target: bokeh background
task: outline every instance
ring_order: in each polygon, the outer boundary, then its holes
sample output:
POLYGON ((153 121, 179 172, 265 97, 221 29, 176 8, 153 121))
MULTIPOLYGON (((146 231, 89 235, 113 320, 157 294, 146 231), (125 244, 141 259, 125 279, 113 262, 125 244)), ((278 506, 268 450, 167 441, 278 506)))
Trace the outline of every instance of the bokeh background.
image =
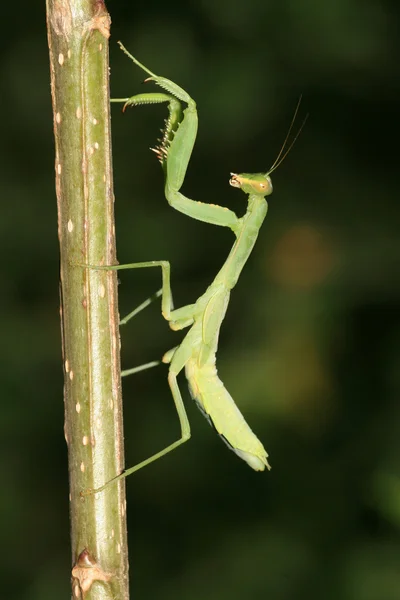
MULTIPOLYGON (((243 214, 245 196, 228 186, 229 172, 266 171, 274 160, 285 136, 299 95, 304 94, 300 114, 310 116, 294 148, 274 176, 270 210, 251 258, 234 291, 222 331, 218 359, 220 376, 269 452, 272 472, 255 473, 224 446, 191 402, 183 375, 181 384, 193 429, 192 441, 127 481, 132 597, 156 600, 264 600, 398 600, 400 596, 400 380, 399 99, 399 7, 388 0, 279 0, 210 0, 138 3, 114 0, 108 4, 113 22, 110 53, 113 96, 126 96, 142 91, 143 74, 117 49, 118 38, 151 69, 183 85, 198 103, 200 122, 198 138, 183 191, 195 199, 221 204, 243 214)), ((1 294, 0 528, 2 597, 12 600, 43 600, 69 597, 70 562, 66 449, 63 434, 63 410, 58 298, 58 257, 52 123, 44 5, 23 1, 2 7, 0 164, 2 273, 1 294)), ((162 105, 121 112, 119 106, 112 107, 118 254, 120 262, 170 259, 175 306, 194 301, 207 287, 225 258, 233 241, 230 231, 198 222, 170 209, 163 197, 161 168, 148 148, 153 146, 166 111, 162 105)), ((124 382, 126 462, 129 467, 178 437, 178 424, 166 380, 165 365, 124 382)), ((182 338, 170 330, 154 304, 123 330, 123 366, 130 367, 159 357, 182 338)), ((160 286, 158 273, 133 272, 121 274, 120 297, 121 315, 129 311, 160 286)))

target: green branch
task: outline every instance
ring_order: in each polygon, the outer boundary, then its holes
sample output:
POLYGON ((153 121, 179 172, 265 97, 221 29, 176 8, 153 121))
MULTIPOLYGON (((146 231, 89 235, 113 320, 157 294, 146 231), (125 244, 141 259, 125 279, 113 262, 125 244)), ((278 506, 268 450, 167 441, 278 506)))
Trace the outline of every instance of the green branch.
POLYGON ((72 590, 74 598, 111 600, 128 598, 128 569, 124 482, 120 481, 99 494, 82 497, 81 492, 89 488, 97 488, 122 471, 124 464, 116 274, 111 271, 98 271, 82 268, 82 264, 99 265, 116 264, 115 248, 109 107, 108 46, 110 19, 103 3, 98 0, 47 0, 47 17, 56 154, 55 168, 61 262, 61 298, 64 366, 65 428, 69 459, 72 560, 72 590))

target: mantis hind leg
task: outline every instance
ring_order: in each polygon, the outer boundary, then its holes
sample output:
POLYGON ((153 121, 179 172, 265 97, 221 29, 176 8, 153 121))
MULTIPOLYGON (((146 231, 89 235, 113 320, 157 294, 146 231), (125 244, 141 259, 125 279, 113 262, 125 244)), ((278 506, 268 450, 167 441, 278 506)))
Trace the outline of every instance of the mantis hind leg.
POLYGON ((123 377, 138 373, 138 372, 152 368, 157 366, 163 361, 151 361, 151 362, 140 365, 139 366, 128 369, 121 371, 121 377, 123 377))
MULTIPOLYGON (((126 470, 110 480, 102 486, 96 489, 88 489, 80 493, 83 497, 103 491, 110 485, 119 481, 164 456, 188 440, 191 436, 190 425, 177 381, 177 376, 184 366, 188 359, 191 351, 190 345, 182 344, 169 353, 172 361, 168 376, 168 381, 180 423, 181 435, 179 439, 135 466, 126 470), (181 350, 177 354, 178 362, 175 357, 176 350, 181 350)), ((125 323, 136 314, 142 310, 158 297, 162 294, 163 312, 163 316, 169 321, 172 305, 172 299, 169 280, 170 266, 167 261, 154 261, 146 263, 135 263, 124 265, 94 267, 95 269, 104 270, 115 270, 161 266, 163 277, 163 287, 151 297, 146 300, 123 320, 125 323)), ((157 365, 159 361, 155 361, 124 371, 122 375, 128 375, 157 365)))
POLYGON ((181 437, 177 440, 162 450, 156 453, 147 459, 128 469, 119 475, 110 480, 102 486, 94 490, 90 489, 80 492, 82 496, 98 493, 104 490, 110 485, 117 482, 126 477, 132 474, 162 457, 178 447, 189 439, 191 435, 190 426, 189 422, 177 381, 177 374, 170 371, 168 377, 168 381, 178 415, 181 429, 181 437))

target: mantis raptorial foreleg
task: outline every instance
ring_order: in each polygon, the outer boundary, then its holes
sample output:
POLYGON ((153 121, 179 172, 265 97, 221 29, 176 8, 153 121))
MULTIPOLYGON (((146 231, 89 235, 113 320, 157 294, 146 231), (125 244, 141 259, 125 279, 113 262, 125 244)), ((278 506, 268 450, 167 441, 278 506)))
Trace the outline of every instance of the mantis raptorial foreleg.
POLYGON ((121 48, 128 56, 134 62, 150 76, 145 81, 153 81, 169 93, 142 93, 129 98, 115 99, 111 101, 124 103, 124 107, 167 102, 169 111, 160 145, 154 149, 164 169, 165 175, 165 195, 170 205, 177 210, 193 218, 212 224, 230 227, 235 230, 240 220, 233 211, 215 204, 204 203, 192 200, 184 196, 179 192, 184 180, 197 134, 198 122, 196 104, 186 91, 172 81, 154 74, 136 59, 120 44, 121 48), (187 107, 182 111, 180 101, 187 103, 187 107))

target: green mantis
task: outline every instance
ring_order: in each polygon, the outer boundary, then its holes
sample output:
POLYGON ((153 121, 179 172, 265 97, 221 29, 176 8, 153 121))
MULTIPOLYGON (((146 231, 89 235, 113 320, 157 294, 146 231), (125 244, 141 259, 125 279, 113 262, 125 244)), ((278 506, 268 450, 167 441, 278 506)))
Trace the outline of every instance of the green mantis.
POLYGON ((169 113, 159 145, 154 150, 163 168, 165 176, 165 196, 172 207, 192 218, 212 224, 230 228, 236 238, 227 259, 209 287, 194 303, 173 310, 170 282, 170 264, 166 261, 156 261, 119 265, 114 269, 160 267, 162 272, 162 314, 173 330, 190 328, 180 344, 164 355, 163 362, 169 364, 168 381, 180 421, 181 433, 180 439, 112 480, 116 481, 136 471, 171 451, 189 439, 190 427, 177 380, 179 374, 184 368, 191 395, 199 408, 229 447, 252 468, 258 472, 269 468, 266 449, 250 428, 217 374, 216 359, 220 329, 225 316, 231 293, 252 251, 268 209, 266 197, 272 193, 271 173, 277 168, 290 150, 297 136, 285 152, 285 146, 297 113, 297 108, 285 141, 277 158, 267 173, 245 174, 231 173, 230 185, 243 191, 247 196, 247 210, 243 217, 237 217, 233 211, 218 205, 199 202, 186 197, 180 192, 196 138, 198 123, 196 104, 186 91, 172 81, 154 74, 138 61, 120 44, 123 51, 142 69, 150 76, 145 81, 152 81, 167 93, 142 93, 129 98, 112 100, 125 103, 124 107, 167 102, 169 113), (187 105, 182 112, 181 102, 187 105))

